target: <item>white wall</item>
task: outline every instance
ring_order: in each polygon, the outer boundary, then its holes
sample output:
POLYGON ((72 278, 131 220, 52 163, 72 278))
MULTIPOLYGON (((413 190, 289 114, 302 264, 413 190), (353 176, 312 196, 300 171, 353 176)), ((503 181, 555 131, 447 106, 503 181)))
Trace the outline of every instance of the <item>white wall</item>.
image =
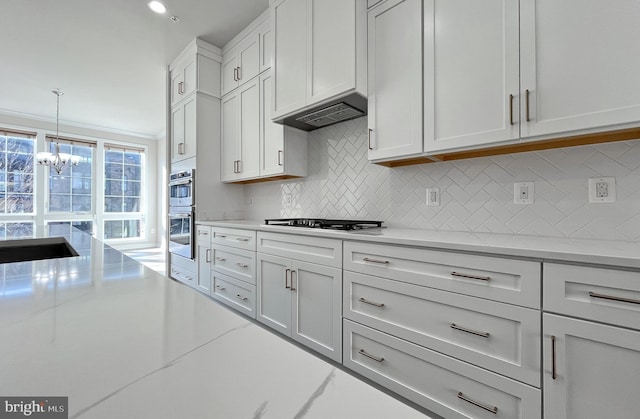
POLYGON ((516 154, 394 168, 389 168, 368 163, 366 117, 313 131, 309 138, 309 176, 301 180, 273 182, 245 185, 245 212, 247 218, 259 220, 270 217, 341 217, 384 220, 388 226, 441 230, 519 234, 538 236, 567 237, 636 241, 640 241, 640 140, 516 154), (601 176, 616 176, 617 203, 588 204, 587 178, 601 176), (513 182, 535 181, 535 203, 531 205, 517 205, 513 203, 513 182), (439 187, 441 191, 441 206, 427 208, 425 188, 439 187), (285 194, 292 194, 292 207, 285 206, 285 194))
MULTIPOLYGON (((145 247, 162 245, 165 236, 164 229, 165 211, 166 192, 164 186, 158 185, 162 180, 164 166, 166 161, 164 148, 165 140, 159 140, 137 137, 110 131, 101 131, 96 129, 64 125, 60 124, 60 136, 64 136, 120 144, 130 144, 145 148, 146 171, 145 176, 145 206, 150 209, 145 219, 145 237, 136 244, 127 241, 136 247, 144 246, 145 247)), ((44 135, 55 135, 55 122, 10 115, 0 114, 0 128, 37 132, 38 142, 38 151, 44 151, 44 135)), ((45 172, 36 168, 36 194, 41 197, 44 193, 45 172)), ((104 190, 102 185, 96 184, 95 187, 99 190, 104 190)), ((36 224, 40 221, 35 218, 36 224)))

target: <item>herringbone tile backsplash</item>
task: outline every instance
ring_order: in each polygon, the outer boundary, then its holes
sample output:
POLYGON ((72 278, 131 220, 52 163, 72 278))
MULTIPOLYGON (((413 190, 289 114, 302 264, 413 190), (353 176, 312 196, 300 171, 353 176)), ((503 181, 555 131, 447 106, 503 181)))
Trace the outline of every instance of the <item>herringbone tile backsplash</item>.
POLYGON ((440 230, 520 234, 540 236, 587 238, 632 241, 640 241, 640 140, 516 154, 394 168, 370 164, 367 160, 367 118, 360 118, 311 132, 309 139, 309 177, 299 180, 261 183, 245 186, 246 217, 253 219, 284 217, 300 217, 351 218, 384 220, 387 226, 440 230), (588 177, 615 176, 617 202, 594 204, 588 202, 588 177), (535 202, 531 205, 513 204, 513 182, 535 181, 535 202), (426 188, 440 187, 442 204, 437 207, 426 207, 426 188), (285 200, 289 193, 291 197, 291 205, 285 200))

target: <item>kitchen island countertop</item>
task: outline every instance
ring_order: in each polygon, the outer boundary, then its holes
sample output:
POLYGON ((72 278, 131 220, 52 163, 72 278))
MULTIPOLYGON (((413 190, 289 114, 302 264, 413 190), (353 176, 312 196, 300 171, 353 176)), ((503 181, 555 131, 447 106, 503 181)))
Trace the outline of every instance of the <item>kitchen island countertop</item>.
MULTIPOLYGON (((425 418, 423 414, 270 332, 192 289, 152 271, 118 251, 83 233, 76 232, 66 237, 79 254, 75 257, 3 264, 0 268, 0 396, 69 396, 69 418, 368 418, 425 418)), ((46 228, 40 228, 34 236, 47 237, 46 228)))

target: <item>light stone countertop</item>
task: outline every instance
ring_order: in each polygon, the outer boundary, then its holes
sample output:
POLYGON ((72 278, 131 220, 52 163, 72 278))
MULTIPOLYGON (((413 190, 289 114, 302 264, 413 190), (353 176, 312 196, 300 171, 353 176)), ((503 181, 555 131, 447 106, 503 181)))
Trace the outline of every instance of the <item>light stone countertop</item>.
MULTIPOLYGON (((0 396, 69 396, 69 418, 276 418, 330 418, 334 419, 425 418, 423 414, 259 326, 192 289, 152 271, 118 251, 83 233, 73 233, 67 238, 81 256, 59 259, 2 264, 0 270, 0 396)), ((39 229, 36 237, 47 237, 46 229, 39 229)))
POLYGON ((416 229, 386 228, 374 228, 348 232, 343 231, 295 227, 264 225, 264 220, 233 220, 229 221, 196 221, 197 224, 229 228, 252 229, 252 230, 335 238, 339 239, 398 245, 413 246, 452 251, 472 252, 500 256, 506 256, 551 262, 552 261, 582 264, 606 265, 610 267, 629 269, 640 269, 640 242, 632 242, 562 238, 501 234, 439 231, 416 229))

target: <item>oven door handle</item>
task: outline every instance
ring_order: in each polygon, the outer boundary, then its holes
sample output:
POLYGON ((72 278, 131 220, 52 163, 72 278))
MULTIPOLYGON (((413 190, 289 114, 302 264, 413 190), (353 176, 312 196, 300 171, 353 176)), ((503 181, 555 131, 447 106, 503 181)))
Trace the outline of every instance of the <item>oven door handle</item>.
POLYGON ((185 218, 190 217, 193 215, 189 213, 171 213, 170 215, 169 213, 169 218, 175 219, 180 218, 185 218))
POLYGON ((192 179, 184 179, 186 180, 181 180, 171 181, 169 184, 169 186, 176 186, 190 184, 192 183, 192 179))

